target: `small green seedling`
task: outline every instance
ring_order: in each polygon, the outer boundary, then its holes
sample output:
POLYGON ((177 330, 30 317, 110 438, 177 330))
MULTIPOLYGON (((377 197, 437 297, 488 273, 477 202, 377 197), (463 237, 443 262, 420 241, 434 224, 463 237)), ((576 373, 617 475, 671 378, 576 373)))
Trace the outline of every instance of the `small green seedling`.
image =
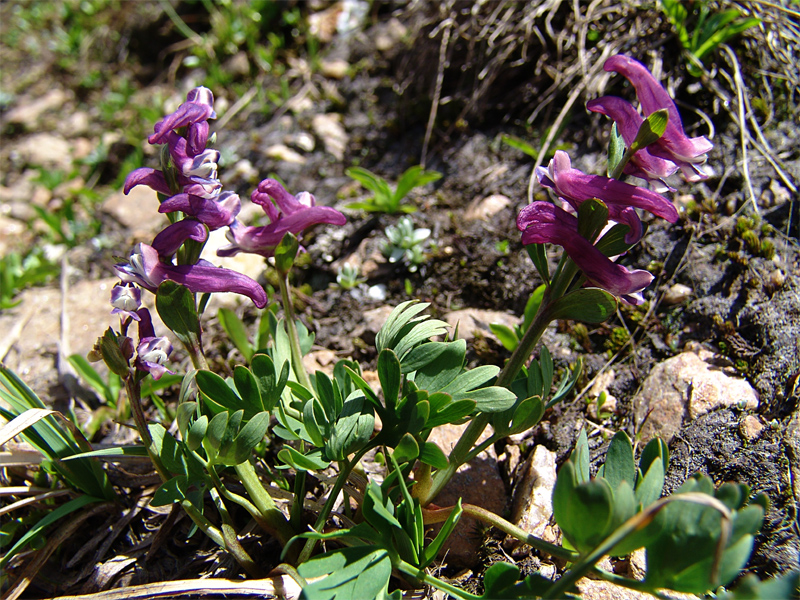
POLYGON ((404 213, 411 213, 416 211, 416 207, 406 204, 401 204, 403 200, 412 189, 436 181, 443 176, 440 172, 425 170, 420 166, 414 166, 404 171, 394 190, 385 179, 361 167, 354 167, 347 169, 346 174, 372 192, 375 195, 362 202, 349 204, 346 208, 359 209, 369 212, 381 212, 389 214, 404 213))

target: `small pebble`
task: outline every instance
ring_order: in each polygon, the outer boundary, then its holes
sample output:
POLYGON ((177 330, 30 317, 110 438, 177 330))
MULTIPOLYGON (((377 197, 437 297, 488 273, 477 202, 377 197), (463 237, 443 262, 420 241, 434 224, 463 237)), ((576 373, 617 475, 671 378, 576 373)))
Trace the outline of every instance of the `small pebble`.
POLYGON ((682 284, 673 284, 665 293, 663 299, 663 303, 667 305, 675 305, 680 304, 689 299, 693 292, 692 288, 682 284))

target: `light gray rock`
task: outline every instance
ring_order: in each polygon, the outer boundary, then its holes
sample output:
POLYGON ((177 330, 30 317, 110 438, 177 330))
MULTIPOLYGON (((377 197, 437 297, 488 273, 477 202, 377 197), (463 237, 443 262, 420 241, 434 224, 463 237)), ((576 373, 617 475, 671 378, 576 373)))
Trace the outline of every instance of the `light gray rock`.
POLYGON ((12 151, 24 164, 54 169, 69 170, 72 165, 71 145, 63 137, 47 133, 39 133, 24 137, 12 151))
POLYGON ((338 160, 342 160, 344 156, 344 152, 348 142, 349 137, 341 123, 342 119, 341 115, 328 113, 330 114, 318 114, 313 117, 312 122, 312 128, 314 132, 322 141, 326 151, 338 160))
POLYGON ((445 315, 444 319, 453 329, 458 324, 458 337, 469 342, 474 338, 476 334, 486 337, 495 337, 490 328, 490 324, 495 323, 505 325, 512 328, 521 321, 518 317, 499 311, 470 308, 451 312, 445 315))
POLYGON ((515 490, 512 512, 512 520, 525 531, 538 537, 544 537, 552 516, 552 494, 556 479, 556 454, 539 444, 525 464, 522 477, 515 490))
POLYGON ((122 225, 130 230, 134 241, 150 243, 154 235, 160 231, 169 224, 167 217, 158 212, 159 204, 156 192, 148 187, 142 185, 134 187, 126 196, 121 191, 110 196, 103 202, 101 209, 115 219, 122 225))
POLYGON ((642 388, 633 401, 637 423, 641 424, 641 442, 645 443, 658 435, 668 444, 680 429, 685 419, 694 419, 718 408, 737 406, 751 410, 758 407, 758 394, 747 381, 735 376, 736 372, 725 359, 707 350, 700 348, 695 351, 688 351, 667 360, 655 366, 643 384, 642 388))
POLYGON ((487 197, 476 197, 470 204, 464 214, 464 219, 468 221, 481 220, 487 221, 506 208, 511 205, 511 199, 501 194, 494 194, 487 197))
POLYGON ((5 116, 4 121, 8 123, 21 125, 27 129, 33 129, 43 114, 49 111, 60 108, 69 99, 69 95, 63 90, 59 88, 54 88, 42 96, 35 98, 24 96, 20 98, 15 107, 10 110, 5 116))

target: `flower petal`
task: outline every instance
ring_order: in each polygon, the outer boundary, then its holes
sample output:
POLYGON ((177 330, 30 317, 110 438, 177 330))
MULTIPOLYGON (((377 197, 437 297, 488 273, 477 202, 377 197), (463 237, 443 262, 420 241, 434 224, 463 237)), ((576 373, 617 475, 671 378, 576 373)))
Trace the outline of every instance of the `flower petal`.
POLYGON ((232 192, 225 192, 213 199, 209 199, 191 194, 178 194, 164 201, 159 208, 159 212, 166 213, 180 211, 195 218, 206 225, 211 231, 230 225, 241 210, 241 202, 239 196, 232 192))
POLYGON ((644 115, 648 116, 659 109, 667 108, 669 115, 666 131, 658 143, 677 162, 701 163, 705 161, 706 154, 714 146, 705 136, 690 138, 685 134, 679 112, 674 102, 667 92, 644 65, 629 57, 622 55, 617 55, 608 59, 604 65, 604 70, 617 72, 629 80, 635 89, 644 115))
POLYGON ((526 245, 537 243, 550 243, 561 245, 591 283, 606 290, 619 297, 629 297, 643 289, 652 282, 653 277, 649 272, 642 270, 631 271, 613 262, 578 233, 576 217, 548 202, 539 201, 524 207, 518 216, 517 225, 522 232, 522 243, 526 245))
POLYGON ((160 257, 167 258, 173 256, 182 245, 189 239, 201 243, 206 241, 208 235, 208 231, 202 222, 189 219, 184 219, 170 225, 160 232, 153 240, 152 247, 156 249, 160 257))
POLYGON ((123 189, 124 194, 128 194, 132 188, 138 185, 146 185, 157 192, 167 195, 171 194, 170 189, 162 172, 158 170, 150 168, 138 168, 127 175, 123 189))

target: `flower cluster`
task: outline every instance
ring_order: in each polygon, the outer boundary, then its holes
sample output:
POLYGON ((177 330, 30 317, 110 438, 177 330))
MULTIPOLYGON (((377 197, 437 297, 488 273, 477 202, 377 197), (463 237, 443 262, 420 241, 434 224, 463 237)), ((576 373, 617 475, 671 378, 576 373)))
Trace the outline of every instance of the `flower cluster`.
MULTIPOLYGON (((578 232, 578 219, 573 213, 587 200, 598 199, 608 207, 609 220, 628 226, 625 242, 630 246, 641 239, 644 229, 636 209, 644 210, 675 224, 678 214, 671 201, 659 193, 609 177, 586 174, 572 167, 569 155, 557 150, 547 169, 539 167, 536 174, 541 185, 553 191, 566 205, 567 210, 549 202, 537 201, 525 207, 518 216, 517 225, 522 232, 522 244, 554 243, 561 246, 584 274, 589 283, 606 290, 630 303, 638 304, 643 301, 641 292, 654 278, 649 272, 641 270, 631 271, 615 263, 578 232)), ((626 56, 618 55, 608 59, 603 67, 608 71, 615 71, 625 76, 636 90, 644 117, 625 99, 607 96, 590 101, 587 106, 590 110, 608 115, 614 120, 626 146, 632 145, 645 118, 657 110, 666 109, 669 116, 666 130, 658 141, 634 153, 622 172, 652 181, 659 181, 680 169, 690 182, 705 176, 697 165, 703 161, 712 144, 704 137, 690 138, 685 134, 675 104, 664 89, 643 65, 626 56)))
MULTIPOLYGON (((241 200, 236 193, 223 191, 218 175, 219 151, 209 148, 209 119, 215 118, 213 94, 208 88, 199 87, 192 90, 178 109, 155 124, 149 143, 162 146, 162 169, 139 168, 129 174, 124 185, 125 194, 138 185, 145 185, 159 193, 159 212, 180 214, 182 218, 173 222, 155 236, 151 244, 138 243, 127 262, 115 265, 115 269, 124 285, 116 286, 112 294, 113 312, 139 322, 143 309, 139 309, 141 292, 134 284, 155 293, 162 282, 169 280, 184 286, 194 293, 231 292, 248 296, 259 309, 266 305, 267 297, 263 288, 251 278, 232 270, 218 267, 198 257, 210 231, 229 226, 228 237, 231 244, 217 251, 218 256, 231 256, 245 251, 270 258, 286 233, 298 234, 313 225, 323 223, 344 225, 346 217, 334 208, 315 206, 314 196, 304 191, 296 197, 290 194, 275 180, 269 178, 261 182, 251 196, 252 201, 263 208, 269 221, 267 225, 259 227, 246 226, 236 219, 241 210, 241 200), (180 254, 179 250, 188 246, 194 251, 180 254)), ((137 367, 159 375, 165 371, 161 365, 171 349, 165 338, 157 338, 153 334, 141 336, 137 367)))

